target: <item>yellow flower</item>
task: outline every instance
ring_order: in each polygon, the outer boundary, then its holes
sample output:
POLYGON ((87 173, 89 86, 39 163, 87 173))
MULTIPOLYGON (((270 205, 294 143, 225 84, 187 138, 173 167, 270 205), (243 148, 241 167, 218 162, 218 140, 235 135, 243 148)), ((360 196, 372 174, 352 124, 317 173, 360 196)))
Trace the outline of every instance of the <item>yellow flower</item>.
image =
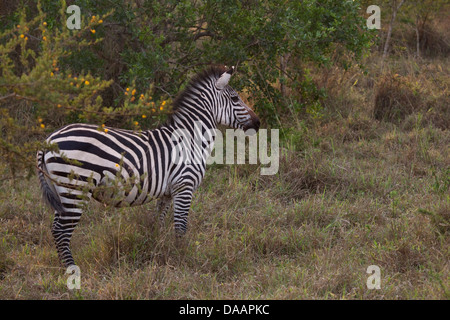
POLYGON ((163 106, 160 106, 160 110, 162 111, 164 109, 163 106))
POLYGON ((92 34, 95 34, 96 30, 95 32, 95 29, 92 29, 90 30, 92 34))
POLYGON ((105 124, 100 125, 102 126, 103 129, 105 126, 105 124))
POLYGON ((20 25, 17 25, 17 28, 20 29, 20 25))
POLYGON ((60 108, 62 107, 61 104, 58 104, 57 107, 60 108))
POLYGON ((38 120, 39 124, 40 123, 43 121, 42 118, 39 117, 38 120))
POLYGON ((163 100, 161 105, 164 106, 166 104, 166 100, 163 100))
POLYGON ((44 21, 43 24, 45 26, 47 26, 47 22, 44 21))
POLYGON ((156 110, 154 109, 152 109, 152 112, 156 112, 156 110))
POLYGON ((20 38, 24 38, 24 34, 22 34, 21 33, 20 38))
POLYGON ((130 90, 127 86, 126 91, 128 92, 130 90))
POLYGON ((48 40, 47 39, 44 35, 42 39, 44 40, 42 41, 44 41, 48 40))
POLYGON ((132 95, 135 95, 136 91, 136 89, 133 89, 132 91, 132 95))
POLYGON ((99 24, 103 23, 103 20, 100 19, 98 22, 99 24))
POLYGON ((108 129, 105 128, 104 131, 106 134, 108 131, 108 129))
POLYGON ((119 164, 116 163, 115 166, 118 167, 119 167, 119 164))
POLYGON ((86 80, 85 83, 85 85, 89 85, 90 84, 88 80, 86 80))
POLYGON ((76 80, 79 78, 75 77, 72 79, 76 80))
POLYGON ((26 42, 28 39, 28 37, 25 37, 26 42))
POLYGON ((143 113, 142 118, 146 119, 144 118, 148 117, 144 114, 143 113))
POLYGON ((41 123, 40 126, 41 128, 45 128, 45 125, 41 123))
POLYGON ((132 103, 135 99, 135 98, 134 95, 130 100, 132 103))
POLYGON ((51 71, 50 76, 53 77, 54 75, 53 71, 52 73, 51 71))
POLYGON ((139 123, 136 121, 134 123, 135 126, 138 126, 139 123))

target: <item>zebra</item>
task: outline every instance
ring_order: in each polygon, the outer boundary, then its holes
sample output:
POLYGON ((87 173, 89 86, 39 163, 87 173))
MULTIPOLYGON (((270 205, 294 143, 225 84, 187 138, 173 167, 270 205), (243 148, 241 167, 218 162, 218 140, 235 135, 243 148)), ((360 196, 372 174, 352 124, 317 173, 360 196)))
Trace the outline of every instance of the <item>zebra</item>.
MULTIPOLYGON (((173 102, 173 112, 166 123, 155 129, 143 131, 134 131, 91 124, 69 124, 50 134, 46 141, 47 145, 58 145, 57 150, 47 147, 37 152, 37 169, 39 182, 43 197, 54 211, 54 217, 51 230, 60 261, 66 267, 75 264, 70 247, 70 239, 90 198, 117 207, 142 205, 156 198, 160 224, 164 224, 165 216, 172 203, 174 210, 173 221, 177 238, 183 236, 187 229, 187 218, 194 192, 200 184, 204 176, 206 168, 206 160, 211 152, 201 152, 201 161, 188 163, 172 161, 173 151, 177 143, 176 132, 183 130, 193 136, 196 129, 195 123, 201 122, 205 128, 215 130, 219 124, 233 128, 258 132, 260 120, 251 108, 245 104, 238 94, 228 83, 235 69, 222 66, 211 66, 193 77, 185 88, 173 102)), ((214 141, 214 137, 208 142, 202 142, 201 148, 211 151, 214 141)))

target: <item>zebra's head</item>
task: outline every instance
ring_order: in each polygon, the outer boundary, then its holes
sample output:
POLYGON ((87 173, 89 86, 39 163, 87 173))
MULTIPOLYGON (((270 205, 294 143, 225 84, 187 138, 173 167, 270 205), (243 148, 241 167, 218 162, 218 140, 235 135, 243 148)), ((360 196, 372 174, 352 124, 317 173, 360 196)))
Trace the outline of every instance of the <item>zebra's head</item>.
POLYGON ((258 117, 250 107, 246 105, 235 90, 228 85, 230 79, 236 68, 232 67, 231 68, 222 73, 215 83, 215 87, 218 100, 216 107, 216 123, 228 126, 235 129, 241 129, 245 131, 252 129, 257 132, 260 126, 260 121, 258 117))

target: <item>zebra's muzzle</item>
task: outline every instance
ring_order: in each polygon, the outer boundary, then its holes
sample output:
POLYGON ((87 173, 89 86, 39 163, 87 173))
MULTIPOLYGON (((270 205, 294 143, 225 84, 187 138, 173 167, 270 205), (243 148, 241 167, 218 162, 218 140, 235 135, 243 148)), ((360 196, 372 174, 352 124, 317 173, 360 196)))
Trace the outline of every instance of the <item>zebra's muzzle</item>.
POLYGON ((252 129, 256 132, 254 133, 258 132, 260 125, 260 121, 258 117, 254 112, 252 109, 248 108, 248 112, 250 116, 250 118, 245 124, 243 127, 243 130, 246 131, 250 129, 252 129))
POLYGON ((243 127, 244 132, 245 130, 246 135, 253 135, 257 133, 259 129, 260 125, 260 120, 255 115, 255 118, 252 117, 252 119, 246 123, 243 127))

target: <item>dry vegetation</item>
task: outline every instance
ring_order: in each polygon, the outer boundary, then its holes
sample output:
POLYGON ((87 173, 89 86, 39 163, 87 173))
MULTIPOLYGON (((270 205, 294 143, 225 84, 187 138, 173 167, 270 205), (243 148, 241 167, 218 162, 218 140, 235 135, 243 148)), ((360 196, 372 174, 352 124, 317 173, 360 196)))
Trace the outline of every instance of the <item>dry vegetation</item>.
MULTIPOLYGON (((59 266, 50 231, 52 215, 40 199, 37 182, 33 180, 2 184, 0 212, 0 298, 42 299, 78 298, 197 299, 272 298, 276 299, 331 298, 355 299, 376 298, 424 298, 449 299, 449 290, 450 142, 448 100, 449 61, 441 58, 427 61, 405 59, 395 68, 372 80, 357 71, 346 73, 339 88, 328 88, 332 95, 325 103, 329 114, 308 124, 300 120, 287 124, 282 144, 279 174, 272 176, 259 176, 259 166, 214 166, 209 169, 203 184, 195 196, 191 212, 190 229, 182 247, 176 246, 172 227, 161 233, 156 227, 154 216, 155 206, 124 209, 109 209, 93 203, 74 234, 73 251, 82 273, 82 290, 69 291, 66 287, 67 276, 59 266), (374 264, 381 267, 381 290, 368 290, 366 268, 374 264), (409 64, 415 64, 421 72, 408 73, 409 64), (432 78, 426 77, 429 70, 440 70, 432 78)), ((373 64, 374 72, 379 65, 373 64)))
POLYGON ((369 69, 366 76, 357 67, 346 72, 336 67, 329 69, 325 79, 323 71, 312 73, 317 83, 328 90, 329 96, 323 101, 324 113, 320 119, 302 119, 290 116, 283 119, 279 174, 272 176, 260 176, 257 165, 211 166, 195 196, 190 214, 190 229, 181 246, 176 245, 172 225, 160 232, 154 217, 155 205, 125 209, 110 209, 93 202, 75 231, 72 242, 74 257, 81 268, 81 290, 68 291, 64 269, 60 267, 50 230, 52 214, 41 200, 37 181, 4 181, 0 186, 0 299, 426 299, 450 299, 450 132, 449 87, 450 65, 447 56, 415 58, 404 54, 388 60, 382 72, 380 58, 373 54, 366 63, 369 69), (381 290, 368 290, 366 268, 377 264, 381 270, 381 290))

